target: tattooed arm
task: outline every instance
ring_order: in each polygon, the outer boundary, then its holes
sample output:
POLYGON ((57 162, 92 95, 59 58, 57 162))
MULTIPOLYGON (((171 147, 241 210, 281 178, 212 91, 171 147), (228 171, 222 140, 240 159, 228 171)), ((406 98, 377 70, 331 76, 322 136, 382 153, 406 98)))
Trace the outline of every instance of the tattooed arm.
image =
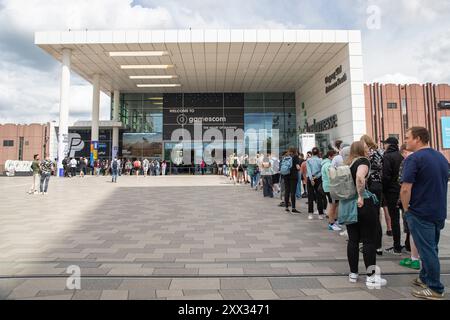
POLYGON ((356 188, 358 195, 358 207, 362 207, 364 205, 364 201, 363 197, 365 189, 366 182, 366 178, 369 169, 367 165, 360 165, 357 170, 356 179, 356 188))

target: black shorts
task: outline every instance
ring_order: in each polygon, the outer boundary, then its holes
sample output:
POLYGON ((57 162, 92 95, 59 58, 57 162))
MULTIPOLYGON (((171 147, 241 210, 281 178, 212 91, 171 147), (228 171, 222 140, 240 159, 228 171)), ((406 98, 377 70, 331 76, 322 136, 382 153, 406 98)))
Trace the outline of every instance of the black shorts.
MULTIPOLYGON (((332 204, 333 202, 333 200, 331 196, 330 192, 326 192, 325 194, 327 198, 329 204, 332 204)), ((334 200, 334 203, 337 204, 339 203, 339 200, 334 200)))
POLYGON ((280 173, 276 173, 278 174, 274 174, 272 177, 272 180, 273 184, 277 184, 280 183, 280 173))

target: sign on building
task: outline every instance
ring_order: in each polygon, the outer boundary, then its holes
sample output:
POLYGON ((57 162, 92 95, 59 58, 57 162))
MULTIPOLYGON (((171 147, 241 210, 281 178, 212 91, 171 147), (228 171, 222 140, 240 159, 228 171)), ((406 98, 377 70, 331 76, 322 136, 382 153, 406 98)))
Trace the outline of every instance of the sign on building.
POLYGON ((450 117, 442 117, 441 120, 442 139, 443 143, 443 148, 448 149, 450 149, 450 117))
POLYGON ((314 134, 300 134, 299 137, 299 151, 305 155, 306 158, 306 153, 312 150, 316 145, 316 135, 314 134))

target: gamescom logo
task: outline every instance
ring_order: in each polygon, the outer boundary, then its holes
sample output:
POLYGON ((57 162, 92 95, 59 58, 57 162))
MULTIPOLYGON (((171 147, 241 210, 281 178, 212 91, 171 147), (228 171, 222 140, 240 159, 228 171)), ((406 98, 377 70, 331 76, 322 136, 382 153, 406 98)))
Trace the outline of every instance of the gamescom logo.
POLYGON ((188 120, 187 116, 184 114, 179 114, 177 118, 177 122, 179 125, 183 125, 187 124, 188 120))
POLYGON ((177 118, 177 123, 180 125, 192 124, 197 123, 220 123, 227 122, 227 118, 225 117, 188 117, 184 114, 180 114, 177 118))

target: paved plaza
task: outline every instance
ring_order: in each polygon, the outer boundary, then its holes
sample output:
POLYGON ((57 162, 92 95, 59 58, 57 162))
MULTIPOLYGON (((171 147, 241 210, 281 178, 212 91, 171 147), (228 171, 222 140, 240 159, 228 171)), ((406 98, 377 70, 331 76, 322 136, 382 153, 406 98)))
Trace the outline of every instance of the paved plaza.
MULTIPOLYGON (((48 196, 27 194, 31 181, 30 177, 0 178, 0 299, 234 299, 316 299, 411 299, 411 282, 418 274, 412 270, 397 265, 402 258, 386 254, 377 260, 383 275, 388 281, 388 286, 380 290, 368 290, 362 276, 356 285, 347 281, 346 237, 327 230, 326 221, 307 220, 305 199, 301 200, 302 215, 293 216, 278 207, 279 199, 265 199, 247 186, 234 186, 226 177, 212 176, 120 177, 117 184, 112 184, 109 177, 89 177, 65 179, 51 178, 48 196), (81 290, 71 290, 66 287, 69 266, 78 266, 81 270, 81 290)), ((440 248, 442 279, 446 287, 450 287, 450 231, 448 227, 442 233, 440 248)), ((391 246, 392 238, 384 237, 384 246, 391 246)), ((361 257, 361 274, 365 271, 361 257)))

